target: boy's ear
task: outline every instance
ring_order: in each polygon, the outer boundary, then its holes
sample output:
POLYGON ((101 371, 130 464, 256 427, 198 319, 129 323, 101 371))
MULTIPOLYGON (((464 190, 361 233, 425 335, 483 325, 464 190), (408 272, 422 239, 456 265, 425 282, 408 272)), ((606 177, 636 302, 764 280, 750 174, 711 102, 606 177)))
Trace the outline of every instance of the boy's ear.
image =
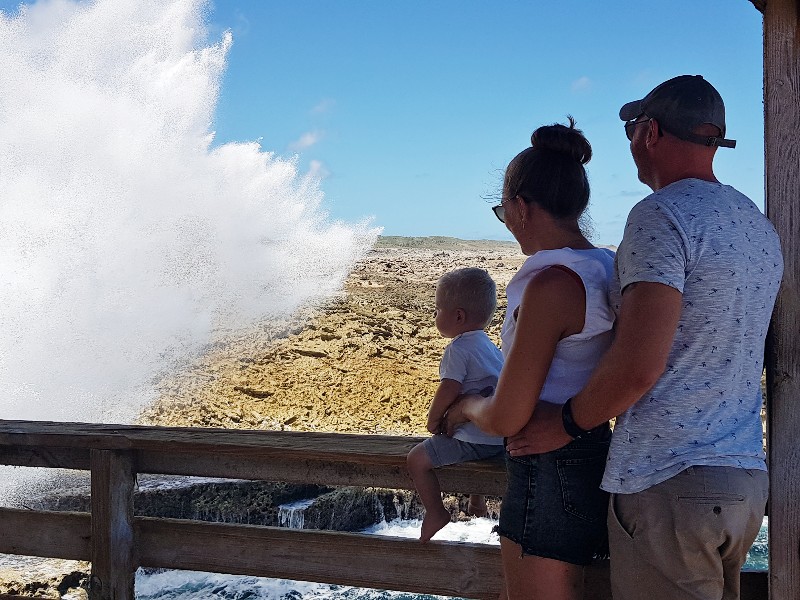
POLYGON ((466 314, 464 310, 460 308, 459 308, 457 309, 456 310, 456 318, 458 323, 464 323, 466 320, 466 314))

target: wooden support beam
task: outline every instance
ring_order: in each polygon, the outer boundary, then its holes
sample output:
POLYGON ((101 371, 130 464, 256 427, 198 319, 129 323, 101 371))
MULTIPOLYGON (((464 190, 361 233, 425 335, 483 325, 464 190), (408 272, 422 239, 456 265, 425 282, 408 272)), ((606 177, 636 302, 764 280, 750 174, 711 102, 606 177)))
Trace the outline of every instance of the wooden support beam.
POLYGON ((81 470, 90 470, 89 449, 79 448, 67 448, 49 447, 45 448, 31 447, 0 446, 0 464, 29 467, 59 468, 81 470))
MULTIPOLYGON (((348 533, 311 531, 137 517, 134 521, 136 545, 142 566, 188 569, 210 572, 289 578, 415 592, 424 592, 475 598, 491 597, 500 577, 499 551, 496 546, 435 541, 425 546, 416 541, 348 533)), ((88 560, 91 554, 89 537, 90 515, 82 513, 61 513, 0 508, 0 552, 88 560)), ((586 569, 586 600, 610 600, 608 562, 600 562, 586 569)), ((744 572, 742 576, 742 600, 763 600, 767 593, 767 574, 763 572, 744 572)))
MULTIPOLYGON (((405 456, 396 457, 394 464, 375 465, 341 460, 316 460, 310 457, 302 459, 287 457, 282 460, 273 457, 261 458, 257 452, 245 449, 238 455, 227 454, 214 456, 211 452, 178 452, 168 454, 146 451, 138 452, 137 467, 140 473, 156 474, 190 475, 239 479, 246 479, 339 486, 381 487, 395 489, 413 489, 413 483, 406 470, 405 456)), ((437 470, 442 490, 448 492, 457 492, 501 496, 505 493, 506 479, 505 467, 502 459, 448 465, 437 470)))
POLYGON ((92 534, 91 555, 91 570, 89 594, 90 600, 134 600, 134 579, 137 566, 134 551, 133 518, 133 493, 135 478, 132 452, 105 450, 91 450, 91 530, 92 534))
POLYGON ((0 554, 9 554, 88 561, 91 557, 90 515, 86 513, 38 511, 4 508, 0 508, 0 554))
POLYGON ((163 519, 136 518, 136 531, 142 566, 147 566, 253 575, 424 593, 496 599, 500 588, 501 573, 498 547, 478 544, 435 542, 423 545, 414 540, 333 532, 194 522, 163 519))
POLYGON ((764 10, 765 166, 766 210, 781 238, 785 262, 784 278, 776 306, 766 354, 768 413, 768 445, 770 477, 769 543, 769 597, 776 600, 800 598, 800 445, 797 440, 800 429, 800 234, 800 139, 797 134, 800 121, 800 2, 796 0, 768 0, 764 10))
MULTIPOLYGON (((205 476, 344 486, 360 486, 411 489, 413 485, 406 471, 406 456, 409 450, 423 439, 418 437, 263 431, 151 427, 97 424, 14 421, 0 421, 0 464, 88 469, 88 450, 123 448, 136 452, 137 471, 141 473, 205 476)), ((437 470, 443 491, 501 496, 505 491, 505 471, 502 459, 452 465, 437 470)))

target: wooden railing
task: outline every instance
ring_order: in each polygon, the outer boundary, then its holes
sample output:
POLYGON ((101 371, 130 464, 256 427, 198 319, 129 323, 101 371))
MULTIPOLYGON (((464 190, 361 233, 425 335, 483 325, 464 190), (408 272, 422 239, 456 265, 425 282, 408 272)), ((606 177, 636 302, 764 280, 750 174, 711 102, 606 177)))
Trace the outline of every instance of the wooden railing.
MULTIPOLYGON (((346 533, 141 517, 132 514, 136 473, 203 476, 342 486, 356 486, 407 489, 412 485, 405 469, 405 455, 421 438, 289 432, 274 432, 16 421, 0 421, 0 464, 86 470, 91 471, 91 514, 0 508, 0 553, 17 554, 91 561, 90 596, 92 600, 132 600, 136 567, 155 567, 280 578, 471 598, 496 598, 501 584, 500 556, 497 546, 439 541, 423 544, 413 540, 346 533)), ((485 461, 451 466, 438 470, 445 491, 503 495, 506 475, 500 462, 485 461)), ((586 569, 587 600, 609 600, 608 565, 603 562, 586 569)), ((742 573, 742 600, 766 598, 766 573, 742 573)))

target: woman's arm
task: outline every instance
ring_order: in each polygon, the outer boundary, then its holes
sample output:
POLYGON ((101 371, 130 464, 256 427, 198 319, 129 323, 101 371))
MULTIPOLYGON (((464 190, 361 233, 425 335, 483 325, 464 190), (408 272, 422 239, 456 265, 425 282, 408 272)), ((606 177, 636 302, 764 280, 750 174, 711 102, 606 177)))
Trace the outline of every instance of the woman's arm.
POLYGON ((584 327, 586 304, 584 288, 579 279, 570 271, 560 268, 547 268, 531 280, 525 289, 518 313, 515 339, 505 361, 494 396, 487 398, 471 395, 453 407, 454 417, 458 419, 460 413, 486 433, 507 437, 515 434, 522 429, 532 416, 545 381, 558 343, 563 338, 580 332, 584 327))

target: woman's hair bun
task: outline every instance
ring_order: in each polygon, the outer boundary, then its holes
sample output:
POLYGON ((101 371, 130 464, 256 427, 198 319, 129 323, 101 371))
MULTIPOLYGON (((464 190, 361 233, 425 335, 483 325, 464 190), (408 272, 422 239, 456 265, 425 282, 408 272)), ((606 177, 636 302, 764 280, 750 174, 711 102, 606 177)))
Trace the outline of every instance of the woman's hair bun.
POLYGON ((591 161, 592 153, 591 145, 580 130, 575 127, 575 119, 568 114, 569 126, 561 124, 554 124, 540 127, 534 131, 531 137, 531 145, 534 150, 548 150, 553 152, 566 154, 583 165, 591 161))

